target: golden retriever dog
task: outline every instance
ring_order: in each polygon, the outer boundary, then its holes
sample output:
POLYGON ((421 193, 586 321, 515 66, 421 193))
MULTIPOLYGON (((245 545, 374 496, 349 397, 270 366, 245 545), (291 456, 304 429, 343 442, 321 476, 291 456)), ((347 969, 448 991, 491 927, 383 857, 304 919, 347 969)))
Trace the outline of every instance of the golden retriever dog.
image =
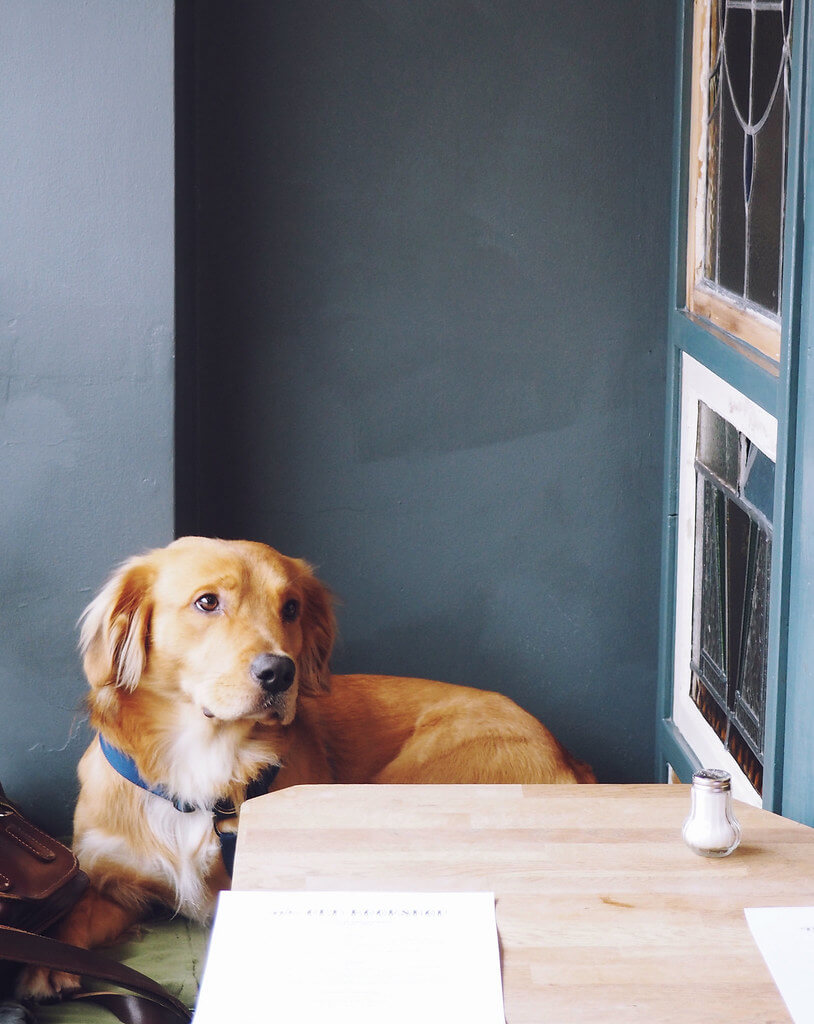
MULTIPOLYGON (((543 726, 504 695, 421 679, 328 674, 335 629, 331 596, 306 564, 259 543, 187 537, 124 563, 84 612, 81 636, 91 724, 97 734, 79 763, 80 790, 74 819, 74 848, 92 883, 81 901, 56 930, 60 939, 86 948, 111 942, 159 903, 200 922, 211 916, 217 891, 229 884, 219 833, 235 828, 234 809, 260 785, 262 791, 309 783, 574 783, 595 781, 590 767, 574 759, 543 726)), ((72 976, 34 968, 23 978, 22 991, 37 998, 50 997, 77 984, 72 976)))

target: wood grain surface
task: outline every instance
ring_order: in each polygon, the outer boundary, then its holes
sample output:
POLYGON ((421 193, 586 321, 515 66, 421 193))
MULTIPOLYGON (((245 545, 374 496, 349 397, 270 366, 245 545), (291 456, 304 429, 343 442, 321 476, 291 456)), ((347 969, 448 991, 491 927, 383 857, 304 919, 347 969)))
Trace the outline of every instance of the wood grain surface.
POLYGON ((315 786, 289 788, 248 802, 242 809, 233 889, 443 891, 489 890, 495 893, 502 961, 507 1024, 579 1024, 583 1022, 757 1024, 791 1020, 745 922, 745 906, 814 906, 814 830, 736 801, 735 808, 743 829, 742 845, 727 859, 698 858, 681 842, 681 826, 689 808, 689 788, 676 785, 588 786, 315 786))

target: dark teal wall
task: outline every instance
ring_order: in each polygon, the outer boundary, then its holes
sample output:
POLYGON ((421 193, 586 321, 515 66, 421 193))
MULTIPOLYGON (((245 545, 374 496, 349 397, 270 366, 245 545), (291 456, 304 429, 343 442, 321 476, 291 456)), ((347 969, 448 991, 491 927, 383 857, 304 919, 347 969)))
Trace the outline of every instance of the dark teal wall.
POLYGON ((76 620, 112 566, 132 552, 172 537, 173 277, 173 4, 169 1, 55 3, 50 0, 4 0, 0 5, 0 595, 0 779, 8 792, 49 828, 68 829, 75 793, 75 764, 87 740, 80 706, 86 689, 76 650, 76 620))
POLYGON ((312 559, 343 600, 337 667, 435 676, 505 690, 540 715, 608 780, 650 778, 655 675, 673 19, 669 4, 310 3, 306 1, 179 4, 178 93, 174 95, 172 2, 54 4, 41 0, 8 0, 0 6, 0 587, 4 602, 0 640, 0 779, 43 823, 65 829, 74 792, 74 766, 87 737, 77 714, 85 688, 75 650, 77 616, 115 561, 172 536, 175 474, 178 528, 257 537, 312 559), (174 211, 173 98, 177 105, 179 189, 174 211), (173 444, 173 354, 179 386, 173 444))
POLYGON ((336 668, 431 676, 503 690, 537 713, 607 781, 651 779, 656 676, 674 24, 672 3, 396 2, 210 2, 200 2, 190 31, 196 94, 193 182, 198 210, 193 222, 198 338, 196 379, 184 382, 189 410, 180 439, 197 483, 178 524, 184 529, 261 539, 311 560, 342 599, 336 668))

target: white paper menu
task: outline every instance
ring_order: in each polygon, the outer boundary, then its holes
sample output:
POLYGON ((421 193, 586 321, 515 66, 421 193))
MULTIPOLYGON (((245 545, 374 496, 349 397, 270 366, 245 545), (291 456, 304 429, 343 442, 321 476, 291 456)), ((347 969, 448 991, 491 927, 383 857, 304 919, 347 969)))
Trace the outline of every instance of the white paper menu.
POLYGON ((220 895, 193 1024, 281 1024, 449 1024, 454 1020, 472 1024, 505 1024, 494 897, 492 893, 264 892, 223 891, 220 895))
POLYGON ((745 908, 745 915, 751 931, 795 1024, 814 1024, 814 907, 774 908, 745 908))

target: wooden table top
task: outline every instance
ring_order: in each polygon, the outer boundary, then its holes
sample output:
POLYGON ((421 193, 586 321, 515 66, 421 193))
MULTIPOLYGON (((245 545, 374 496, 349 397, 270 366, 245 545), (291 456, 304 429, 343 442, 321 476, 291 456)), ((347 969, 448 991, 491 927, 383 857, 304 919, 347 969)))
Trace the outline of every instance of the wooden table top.
POLYGON ((578 1024, 582 1022, 758 1024, 791 1020, 742 914, 746 906, 814 906, 814 830, 739 802, 734 805, 743 830, 742 845, 722 861, 698 857, 683 844, 680 831, 689 809, 689 787, 676 785, 580 786, 296 786, 250 801, 242 807, 233 889, 431 891, 494 890, 502 956, 506 1024, 578 1024))

